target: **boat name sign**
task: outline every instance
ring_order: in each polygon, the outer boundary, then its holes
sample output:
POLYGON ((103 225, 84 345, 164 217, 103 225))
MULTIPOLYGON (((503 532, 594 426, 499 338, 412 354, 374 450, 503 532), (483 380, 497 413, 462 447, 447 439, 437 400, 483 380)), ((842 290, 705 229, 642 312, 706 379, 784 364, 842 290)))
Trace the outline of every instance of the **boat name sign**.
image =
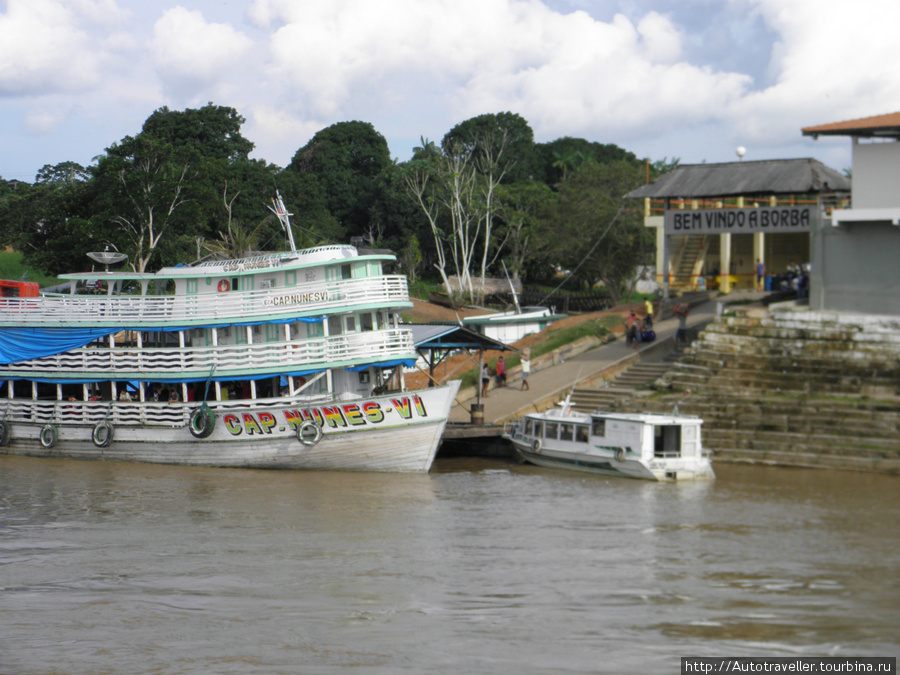
POLYGON ((369 426, 379 426, 386 423, 409 421, 416 417, 421 418, 428 417, 423 401, 419 396, 394 399, 384 403, 373 401, 362 404, 347 403, 330 406, 320 406, 273 412, 263 411, 252 413, 225 413, 221 419, 231 436, 272 434, 273 430, 282 431, 288 428, 295 432, 305 420, 312 420, 321 427, 334 429, 369 426))
POLYGON ((261 260, 254 260, 238 262, 227 264, 223 267, 224 272, 247 271, 261 269, 265 269, 281 267, 281 259, 263 259, 261 260))
POLYGON ((329 295, 327 291, 317 291, 319 292, 296 293, 270 297, 265 300, 265 306, 276 306, 311 303, 327 302, 329 299, 329 295))

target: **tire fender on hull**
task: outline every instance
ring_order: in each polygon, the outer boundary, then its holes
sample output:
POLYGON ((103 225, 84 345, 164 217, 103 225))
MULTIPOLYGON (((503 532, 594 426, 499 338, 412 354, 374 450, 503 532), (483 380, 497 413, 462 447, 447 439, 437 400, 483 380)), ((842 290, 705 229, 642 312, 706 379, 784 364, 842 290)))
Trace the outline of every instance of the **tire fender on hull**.
POLYGON ((41 444, 45 449, 49 449, 55 446, 58 440, 58 430, 53 424, 47 424, 41 428, 39 439, 41 444))
POLYGON ((112 442, 114 433, 114 427, 109 421, 105 420, 95 425, 92 431, 92 441, 97 448, 105 448, 112 442))
POLYGON ((212 433, 215 427, 215 413, 205 405, 202 405, 191 413, 189 424, 189 428, 192 435, 196 438, 200 439, 209 437, 212 433))
POLYGON ((305 447, 312 447, 318 444, 323 435, 322 429, 318 424, 311 420, 304 420, 297 429, 297 438, 305 447))

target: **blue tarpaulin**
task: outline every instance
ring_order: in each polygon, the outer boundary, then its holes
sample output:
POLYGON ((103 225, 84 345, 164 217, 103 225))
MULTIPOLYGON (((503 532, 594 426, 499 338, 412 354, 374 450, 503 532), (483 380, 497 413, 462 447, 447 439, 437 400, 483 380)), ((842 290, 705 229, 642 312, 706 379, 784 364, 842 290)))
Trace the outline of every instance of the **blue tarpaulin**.
POLYGON ((0 364, 4 365, 58 354, 85 346, 94 340, 116 333, 120 329, 38 328, 27 328, 5 327, 0 330, 0 364))

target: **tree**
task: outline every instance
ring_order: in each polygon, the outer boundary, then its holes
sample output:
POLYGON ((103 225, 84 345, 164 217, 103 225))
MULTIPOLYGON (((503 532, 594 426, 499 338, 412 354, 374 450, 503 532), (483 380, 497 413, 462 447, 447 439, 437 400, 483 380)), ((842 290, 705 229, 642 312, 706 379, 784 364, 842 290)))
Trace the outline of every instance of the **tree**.
POLYGON ((16 182, 4 195, 0 195, 0 220, 3 224, 3 243, 12 246, 22 254, 27 265, 52 275, 83 268, 87 261, 86 254, 101 245, 90 223, 91 186, 88 180, 89 172, 82 166, 73 162, 64 162, 54 166, 46 165, 38 173, 36 182, 32 185, 16 182))
POLYGON ((613 144, 603 144, 578 138, 564 137, 550 142, 535 145, 531 170, 534 179, 558 188, 573 171, 577 170, 583 164, 590 161, 602 164, 623 160, 638 161, 635 155, 613 144))
POLYGON ((199 177, 200 158, 196 150, 177 148, 148 134, 141 134, 136 137, 128 137, 110 147, 98 163, 95 175, 102 192, 108 220, 121 228, 121 235, 127 243, 132 267, 139 272, 146 271, 164 235, 179 222, 182 235, 195 229, 198 218, 196 207, 189 209, 191 184, 199 177))
POLYGON ((645 169, 639 162, 624 160, 606 164, 588 163, 573 174, 559 189, 559 199, 554 233, 542 241, 543 252, 548 258, 557 260, 573 272, 573 277, 590 289, 598 283, 603 283, 616 305, 629 291, 629 287, 633 287, 637 267, 646 263, 651 251, 651 235, 643 225, 640 211, 623 197, 645 181, 645 169))
POLYGON ((203 157, 231 162, 246 161, 254 147, 253 143, 242 136, 241 129, 246 120, 234 108, 215 105, 209 102, 204 108, 173 111, 164 106, 158 109, 146 120, 142 128, 142 133, 168 143, 175 147, 194 150, 203 157))
POLYGON ((348 235, 361 235, 369 233, 371 227, 370 216, 371 207, 375 201, 379 174, 393 164, 386 140, 370 123, 352 121, 338 123, 318 132, 305 146, 297 151, 287 169, 298 174, 315 176, 324 191, 327 208, 348 235))
POLYGON ((527 262, 532 254, 533 240, 540 237, 542 232, 546 231, 548 221, 555 207, 556 195, 547 185, 534 181, 498 187, 498 198, 501 205, 499 212, 502 224, 499 228, 506 253, 505 260, 513 279, 522 277, 527 262))

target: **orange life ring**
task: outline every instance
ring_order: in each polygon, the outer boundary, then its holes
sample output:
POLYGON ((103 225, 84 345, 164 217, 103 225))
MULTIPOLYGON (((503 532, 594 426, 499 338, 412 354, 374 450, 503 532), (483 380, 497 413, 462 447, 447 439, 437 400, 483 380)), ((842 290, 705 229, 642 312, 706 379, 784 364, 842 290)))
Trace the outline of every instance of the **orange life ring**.
POLYGON ((219 292, 226 292, 230 290, 230 285, 229 280, 223 279, 219 281, 217 288, 219 292))

